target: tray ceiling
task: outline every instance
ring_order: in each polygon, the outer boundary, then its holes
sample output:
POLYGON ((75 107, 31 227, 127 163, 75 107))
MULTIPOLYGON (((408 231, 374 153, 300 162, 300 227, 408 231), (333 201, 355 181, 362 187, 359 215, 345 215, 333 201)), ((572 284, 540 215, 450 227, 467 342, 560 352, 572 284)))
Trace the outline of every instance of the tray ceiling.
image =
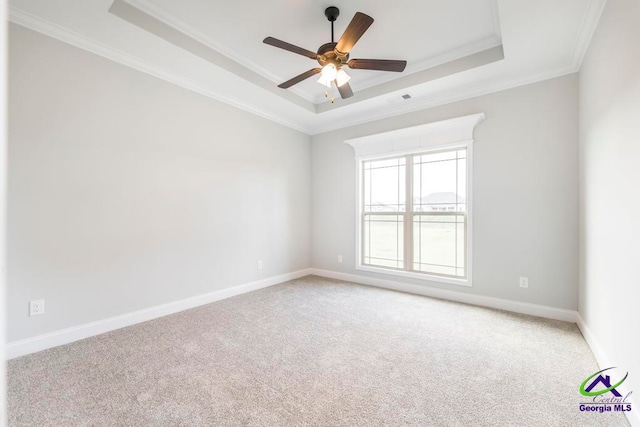
POLYGON ((496 91, 577 71, 605 0, 543 0, 536 2, 521 0, 409 0, 392 4, 362 0, 313 2, 294 0, 215 2, 199 0, 92 0, 11 0, 10 19, 14 22, 163 79, 310 134, 348 126, 496 91), (277 88, 278 84, 317 65, 316 61, 261 43, 266 36, 272 36, 313 51, 331 39, 330 24, 323 15, 327 6, 338 6, 341 14, 335 24, 336 41, 357 11, 370 15, 376 20, 352 50, 351 58, 405 59, 409 62, 404 73, 348 70, 355 96, 342 101, 334 87, 329 93, 337 99, 333 105, 324 97, 325 89, 312 78, 286 90, 277 88))

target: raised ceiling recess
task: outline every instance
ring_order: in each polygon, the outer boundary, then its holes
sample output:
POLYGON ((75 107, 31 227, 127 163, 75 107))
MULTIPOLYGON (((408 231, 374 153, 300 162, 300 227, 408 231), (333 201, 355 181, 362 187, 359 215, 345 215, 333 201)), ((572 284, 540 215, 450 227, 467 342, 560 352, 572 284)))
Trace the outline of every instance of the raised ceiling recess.
POLYGON ((213 2, 209 0, 61 0, 53 2, 40 0, 10 0, 10 21, 199 93, 310 134, 372 121, 537 81, 577 71, 604 4, 605 0, 541 0, 534 2, 507 0, 408 0, 392 4, 362 0, 336 0, 332 9, 316 2, 283 0, 261 1, 213 2), (285 90, 277 86, 310 68, 309 58, 265 45, 263 41, 267 35, 276 40, 286 40, 295 46, 310 47, 318 68, 324 67, 322 58, 336 60, 350 74, 349 87, 353 93, 340 93, 335 84, 323 88, 314 77, 303 80, 285 90), (351 58, 383 58, 407 63, 403 72, 381 72, 365 61, 357 62, 351 58), (348 37, 349 48, 340 47, 344 33, 363 36, 356 43, 348 37), (330 44, 328 19, 333 24, 336 37, 330 44))

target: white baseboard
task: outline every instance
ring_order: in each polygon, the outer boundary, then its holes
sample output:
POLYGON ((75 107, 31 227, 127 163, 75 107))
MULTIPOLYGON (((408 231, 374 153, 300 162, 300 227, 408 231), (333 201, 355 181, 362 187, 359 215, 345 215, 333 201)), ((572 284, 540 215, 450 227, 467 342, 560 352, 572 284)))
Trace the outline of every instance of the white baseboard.
POLYGON ((591 349, 596 359, 598 366, 602 369, 612 366, 611 361, 606 355, 597 341, 594 334, 591 331, 591 330, 585 322, 581 315, 578 312, 577 317, 577 325, 581 332, 587 343, 591 349))
POLYGON ((499 309, 523 314, 576 323, 578 315, 576 311, 540 305, 498 298, 465 293, 454 291, 431 288, 424 286, 408 284, 385 279, 313 268, 310 273, 318 276, 353 282, 361 284, 443 299, 474 305, 499 309))
POLYGON ((207 304, 295 279, 311 274, 310 268, 267 278, 261 280, 227 288, 209 293, 172 302, 105 319, 9 343, 6 348, 6 358, 10 359, 62 345, 157 318, 207 304))
MULTIPOLYGON (((597 363, 600 369, 605 369, 616 365, 612 363, 612 359, 606 354, 593 333, 590 328, 579 313, 577 313, 577 325, 581 332, 585 340, 591 349, 595 357, 597 363)), ((633 410, 629 412, 624 412, 631 426, 636 427, 640 427, 640 410, 636 399, 634 399, 633 394, 631 399, 633 410)))

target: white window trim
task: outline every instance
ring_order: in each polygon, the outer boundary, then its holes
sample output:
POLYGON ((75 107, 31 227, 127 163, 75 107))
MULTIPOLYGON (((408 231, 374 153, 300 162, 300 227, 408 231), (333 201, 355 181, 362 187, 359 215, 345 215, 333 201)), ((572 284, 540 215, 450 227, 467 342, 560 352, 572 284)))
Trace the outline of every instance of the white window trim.
POLYGON ((348 140, 344 141, 355 149, 357 206, 356 213, 356 270, 382 274, 470 287, 472 286, 473 261, 472 257, 473 239, 473 187, 472 183, 473 171, 473 132, 475 128, 485 117, 484 113, 480 113, 444 121, 431 123, 410 128, 348 140), (460 279, 429 274, 371 266, 362 264, 362 175, 362 166, 364 161, 421 153, 445 149, 463 148, 467 149, 467 194, 466 205, 467 212, 466 219, 467 235, 466 260, 466 279, 460 279))

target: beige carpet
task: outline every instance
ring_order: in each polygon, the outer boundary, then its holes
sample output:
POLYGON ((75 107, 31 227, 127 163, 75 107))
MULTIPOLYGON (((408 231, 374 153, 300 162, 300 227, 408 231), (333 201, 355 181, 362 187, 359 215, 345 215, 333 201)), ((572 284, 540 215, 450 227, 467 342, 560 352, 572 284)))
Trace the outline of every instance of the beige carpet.
POLYGON ((583 399, 577 390, 583 379, 597 370, 596 362, 575 325, 318 278, 312 276, 10 361, 8 367, 8 406, 10 426, 138 425, 355 426, 405 425, 438 426, 628 426, 623 414, 580 413, 577 406, 583 399))

